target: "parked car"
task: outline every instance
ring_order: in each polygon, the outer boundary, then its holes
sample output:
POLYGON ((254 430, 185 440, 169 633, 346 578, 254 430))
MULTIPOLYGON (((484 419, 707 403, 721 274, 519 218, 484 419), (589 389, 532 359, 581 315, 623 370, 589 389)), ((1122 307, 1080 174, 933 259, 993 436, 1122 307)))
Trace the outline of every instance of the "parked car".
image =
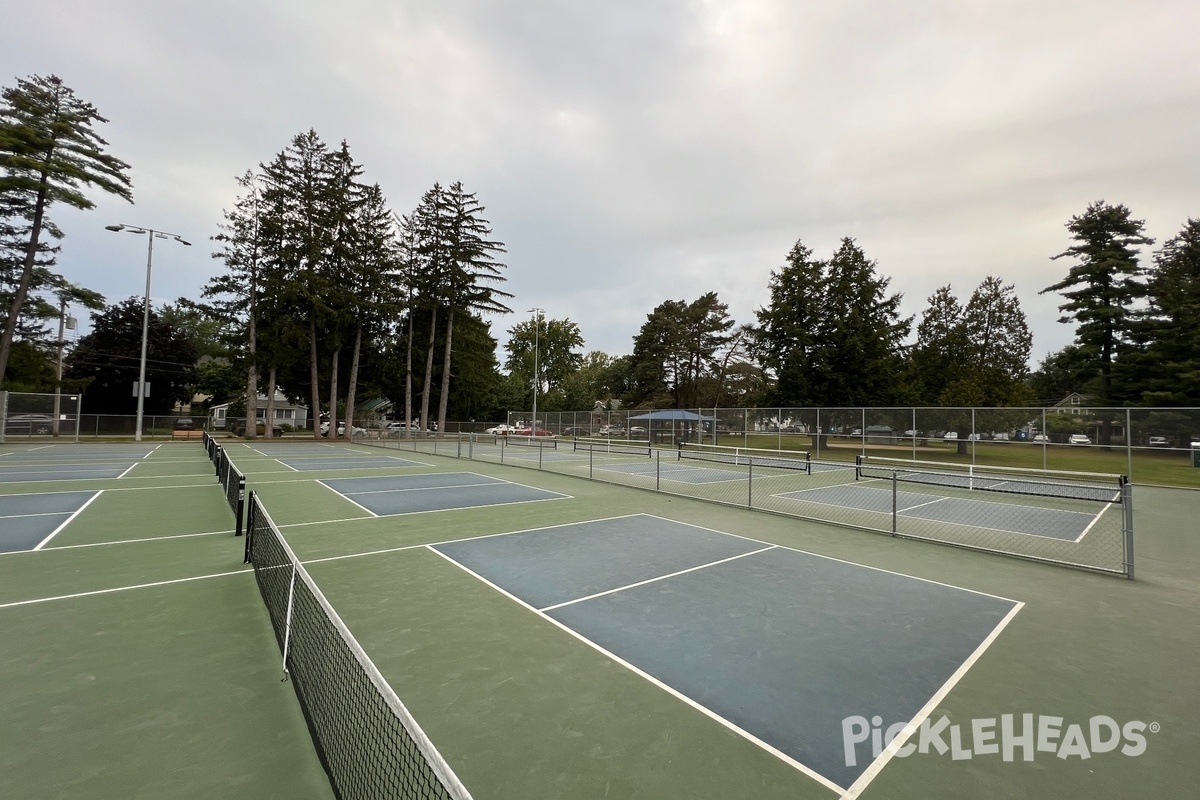
POLYGON ((1052 442, 1049 436, 1045 434, 1035 434, 1031 436, 1030 441, 1035 444, 1040 443, 1045 444, 1052 442))
POLYGON ((53 429, 53 416, 46 414, 18 414, 7 417, 5 424, 5 434, 13 434, 49 435, 53 429))
POLYGON ((1010 435, 1006 432, 998 432, 993 435, 992 439, 995 441, 1010 441, 1010 435))
POLYGON ((630 438, 638 437, 639 438, 647 436, 647 428, 640 426, 631 426, 628 431, 628 434, 630 438))
MULTIPOLYGON (((336 429, 336 437, 343 437, 346 431, 345 421, 338 421, 336 429)), ((366 436, 366 429, 357 426, 353 426, 352 436, 366 436)), ((322 436, 329 436, 329 422, 321 422, 320 430, 322 436)))
POLYGON ((1169 443, 1166 437, 1156 436, 1150 436, 1147 444, 1151 447, 1169 447, 1169 443))
POLYGON ((626 429, 620 425, 602 425, 597 432, 599 436, 626 436, 626 429))
POLYGON ((952 442, 957 441, 959 437, 957 431, 947 431, 943 436, 943 442, 952 442))
POLYGON ((407 423, 403 422, 390 422, 382 429, 381 436, 395 438, 403 435, 407 433, 408 429, 407 423))
POLYGON ((1068 444, 1073 445, 1089 445, 1092 443, 1090 437, 1084 434, 1071 434, 1068 440, 1068 444))
MULTIPOLYGON (((230 429, 233 435, 239 437, 245 436, 246 432, 246 427, 245 420, 238 420, 230 429)), ((256 424, 256 432, 258 436, 265 436, 265 424, 261 419, 256 424)), ((283 436, 283 430, 278 426, 272 426, 272 436, 277 438, 283 436)))
POLYGON ((554 434, 548 430, 540 427, 533 429, 527 427, 512 431, 512 435, 519 436, 553 436, 554 434))
POLYGON ((483 432, 487 434, 500 435, 506 435, 514 433, 518 430, 515 427, 507 424, 501 424, 487 429, 483 432))
POLYGON ((561 436, 580 437, 586 437, 590 436, 590 429, 586 427, 570 427, 563 429, 561 436))

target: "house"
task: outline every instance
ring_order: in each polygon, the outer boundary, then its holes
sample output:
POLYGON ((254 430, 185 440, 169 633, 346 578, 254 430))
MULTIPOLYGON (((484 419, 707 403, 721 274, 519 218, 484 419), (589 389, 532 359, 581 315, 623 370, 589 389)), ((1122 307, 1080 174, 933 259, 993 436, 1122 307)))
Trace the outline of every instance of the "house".
MULTIPOLYGON (((291 403, 278 389, 275 394, 273 413, 273 425, 280 426, 288 425, 293 429, 300 429, 308 427, 308 407, 291 403)), ((210 407, 208 428, 215 430, 221 430, 225 429, 229 416, 228 412, 231 404, 227 403, 210 407)), ((266 395, 259 393, 257 401, 257 420, 265 420, 267 399, 266 395)))
POLYGON ((1052 408, 1057 413, 1078 415, 1082 413, 1088 413, 1086 409, 1087 403, 1090 398, 1077 392, 1072 392, 1063 399, 1053 404, 1052 408))

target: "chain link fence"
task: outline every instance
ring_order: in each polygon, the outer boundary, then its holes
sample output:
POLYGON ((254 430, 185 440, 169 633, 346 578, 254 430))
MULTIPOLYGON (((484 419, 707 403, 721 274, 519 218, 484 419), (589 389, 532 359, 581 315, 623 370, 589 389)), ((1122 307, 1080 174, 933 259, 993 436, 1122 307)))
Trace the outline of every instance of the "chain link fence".
POLYGON ((629 438, 448 434, 395 439, 357 438, 363 444, 515 466, 909 538, 1102 572, 1133 577, 1133 487, 1123 475, 951 464, 934 465, 877 455, 825 461, 810 451, 729 446, 682 442, 672 449, 629 438))
MULTIPOLYGON (((681 410, 629 409, 538 413, 537 426, 555 435, 646 441, 667 447, 685 442, 787 450, 807 450, 824 461, 852 461, 858 456, 875 453, 915 460, 1118 473, 1138 482, 1200 487, 1200 470, 1193 468, 1200 453, 1200 408, 1118 408, 1081 405, 1082 397, 1074 395, 1056 406, 1020 408, 923 407, 867 408, 701 408, 681 410)), ((530 412, 509 412, 508 424, 519 429, 533 426, 530 412)))

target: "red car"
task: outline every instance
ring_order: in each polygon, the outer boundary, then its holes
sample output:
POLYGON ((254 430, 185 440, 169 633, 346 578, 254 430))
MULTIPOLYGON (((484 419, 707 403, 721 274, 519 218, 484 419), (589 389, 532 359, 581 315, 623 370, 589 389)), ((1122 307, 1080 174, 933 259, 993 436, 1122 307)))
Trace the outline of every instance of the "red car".
POLYGON ((553 436, 554 434, 550 431, 543 428, 537 428, 536 430, 529 428, 523 428, 515 431, 510 435, 527 436, 553 436))

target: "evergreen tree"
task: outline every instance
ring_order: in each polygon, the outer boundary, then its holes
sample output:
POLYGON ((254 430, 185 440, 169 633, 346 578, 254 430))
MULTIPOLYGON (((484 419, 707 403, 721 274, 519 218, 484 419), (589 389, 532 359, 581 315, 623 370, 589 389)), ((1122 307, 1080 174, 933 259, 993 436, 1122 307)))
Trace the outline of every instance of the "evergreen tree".
POLYGON ((1064 313, 1059 322, 1076 324, 1076 343, 1079 353, 1099 374, 1096 390, 1100 404, 1114 400, 1112 377, 1113 367, 1119 351, 1129 335, 1137 303, 1146 297, 1146 285, 1140 280, 1143 271, 1138 262, 1138 247, 1152 244, 1153 240, 1143 235, 1144 221, 1132 219, 1130 210, 1122 205, 1110 205, 1101 200, 1090 204, 1084 213, 1071 218, 1066 226, 1076 244, 1052 258, 1075 258, 1066 277, 1040 292, 1059 292, 1067 301, 1058 308, 1064 313))
POLYGON ((963 309, 949 284, 938 288, 928 299, 926 308, 917 327, 917 340, 909 355, 910 381, 917 403, 928 405, 939 405, 947 394, 947 387, 959 379, 966 355, 965 328, 962 323, 963 309))
POLYGON ((734 325, 727 312, 727 305, 719 301, 715 292, 708 292, 693 302, 667 301, 661 304, 649 315, 634 341, 634 351, 630 359, 633 383, 632 401, 643 406, 682 408, 696 408, 702 401, 700 389, 705 379, 717 375, 721 361, 720 354, 731 338, 728 332, 734 325))
POLYGON ((1118 373, 1126 387, 1125 395, 1150 406, 1200 405, 1200 220, 1190 218, 1179 234, 1166 241, 1154 256, 1154 266, 1147 286, 1149 309, 1136 327, 1136 337, 1142 344, 1141 350, 1118 363, 1118 373), (1132 362, 1126 370, 1124 362, 1132 362))
POLYGON ((876 263, 868 259, 851 238, 845 238, 827 265, 824 317, 817 329, 818 362, 814 370, 814 392, 823 404, 835 406, 893 405, 900 399, 902 392, 903 341, 911 326, 911 318, 901 319, 898 310, 902 297, 899 293, 887 295, 889 279, 876 275, 876 263))
POLYGON ((816 405, 823 401, 815 393, 812 381, 812 371, 817 361, 817 333, 826 317, 824 298, 826 287, 825 264, 812 258, 812 250, 797 240, 787 257, 787 263, 779 271, 772 271, 769 281, 770 303, 756 312, 758 323, 753 329, 751 350, 775 381, 774 395, 769 400, 777 405, 794 406, 816 405))
POLYGON ((500 290, 494 284, 505 282, 502 272, 505 265, 497 261, 494 256, 505 251, 503 244, 490 238, 492 231, 488 222, 482 215, 485 209, 478 201, 474 193, 466 192, 460 181, 450 185, 447 198, 450 212, 446 234, 437 238, 448 248, 443 260, 446 268, 443 288, 447 316, 438 419, 439 430, 445 430, 452 366, 453 342, 456 316, 459 312, 504 314, 512 311, 500 300, 511 298, 511 294, 500 290))
POLYGON ((45 213, 57 202, 86 211, 95 205, 82 191, 86 185, 131 201, 129 165, 104 151, 108 143, 93 131, 94 124, 108 121, 90 104, 83 101, 56 76, 45 77, 34 76, 0 92, 0 196, 0 208, 6 225, 0 236, 24 235, 24 245, 19 272, 0 336, 0 388, 4 380, 19 317, 33 280, 35 266, 46 251, 41 238, 43 233, 59 238, 62 232, 50 223, 45 213))

